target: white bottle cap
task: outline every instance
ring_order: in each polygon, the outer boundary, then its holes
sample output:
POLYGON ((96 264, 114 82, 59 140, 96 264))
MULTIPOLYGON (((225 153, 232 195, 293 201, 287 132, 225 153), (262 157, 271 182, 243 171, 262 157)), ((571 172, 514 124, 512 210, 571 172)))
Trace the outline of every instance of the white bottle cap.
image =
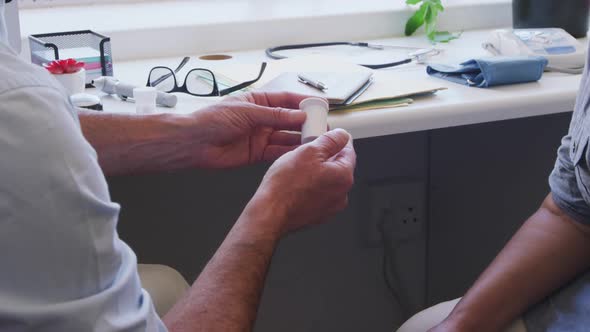
POLYGON ((140 87, 133 89, 133 97, 135 101, 136 105, 136 112, 139 114, 151 114, 156 112, 156 105, 157 91, 155 87, 140 87))
POLYGON ((302 127, 302 144, 308 143, 327 132, 329 105, 324 99, 314 97, 303 100, 300 104, 300 109, 308 115, 302 127))

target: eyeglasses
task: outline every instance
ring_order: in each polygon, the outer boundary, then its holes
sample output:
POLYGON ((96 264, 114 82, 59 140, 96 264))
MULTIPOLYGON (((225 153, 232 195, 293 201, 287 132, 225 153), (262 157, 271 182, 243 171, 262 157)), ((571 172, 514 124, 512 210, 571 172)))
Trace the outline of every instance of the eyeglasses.
POLYGON ((187 63, 189 58, 187 56, 174 71, 168 67, 160 66, 152 68, 149 74, 148 79, 147 86, 154 87, 163 92, 178 92, 187 93, 196 96, 224 96, 231 93, 245 88, 257 82, 262 76, 268 63, 263 62, 258 75, 255 79, 248 81, 220 90, 217 81, 213 72, 207 69, 201 68, 196 68, 189 71, 185 78, 182 86, 179 86, 177 82, 176 73, 187 63))

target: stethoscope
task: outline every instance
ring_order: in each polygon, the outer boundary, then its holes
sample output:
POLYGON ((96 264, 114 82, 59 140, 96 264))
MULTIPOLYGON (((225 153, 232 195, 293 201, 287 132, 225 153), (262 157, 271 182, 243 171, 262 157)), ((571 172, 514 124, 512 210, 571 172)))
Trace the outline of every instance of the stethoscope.
POLYGON ((266 55, 272 59, 284 59, 288 57, 276 53, 280 51, 332 46, 345 46, 364 47, 377 50, 392 49, 410 50, 411 51, 406 59, 394 62, 381 64, 358 64, 371 69, 379 69, 393 67, 410 63, 414 61, 420 64, 424 64, 429 58, 440 54, 442 50, 434 48, 421 48, 404 46, 384 45, 374 44, 363 42, 328 42, 325 43, 296 44, 273 47, 266 49, 266 55))

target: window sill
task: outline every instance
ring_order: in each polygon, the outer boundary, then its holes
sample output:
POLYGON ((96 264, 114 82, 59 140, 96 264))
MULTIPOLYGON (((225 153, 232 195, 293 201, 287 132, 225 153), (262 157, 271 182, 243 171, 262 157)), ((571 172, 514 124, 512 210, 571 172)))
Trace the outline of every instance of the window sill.
MULTIPOLYGON (((328 0, 302 0, 291 2, 260 0, 203 0, 199 1, 175 1, 123 4, 110 4, 32 9, 21 10, 21 25, 24 53, 28 44, 26 39, 30 34, 89 29, 111 36, 115 60, 124 60, 263 48, 273 45, 289 43, 314 42, 330 40, 353 40, 374 39, 402 35, 405 21, 412 12, 402 1, 386 0, 358 1, 328 0)), ((453 31, 502 27, 511 25, 511 0, 479 0, 475 5, 473 0, 447 0, 446 10, 440 19, 440 28, 453 31)))

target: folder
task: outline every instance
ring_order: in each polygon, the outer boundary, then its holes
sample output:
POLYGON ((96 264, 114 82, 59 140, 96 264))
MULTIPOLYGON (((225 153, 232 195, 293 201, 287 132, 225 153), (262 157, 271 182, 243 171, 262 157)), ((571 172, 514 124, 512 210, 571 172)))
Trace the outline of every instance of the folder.
MULTIPOLYGON (((405 77, 402 81, 395 71, 385 71, 373 70, 333 57, 321 55, 310 55, 269 62, 267 68, 262 78, 248 89, 255 91, 286 91, 329 98, 331 95, 338 100, 337 93, 330 91, 332 87, 336 92, 340 91, 338 83, 332 83, 330 87, 331 76, 343 79, 347 74, 357 83, 345 85, 352 89, 367 76, 372 77, 372 82, 362 94, 348 104, 336 105, 332 104, 330 110, 347 111, 355 111, 406 106, 413 102, 412 97, 438 92, 437 91, 447 89, 440 82, 429 77, 425 74, 411 79, 405 77), (304 73, 328 85, 328 89, 323 96, 321 91, 299 82, 298 77, 299 73, 304 73), (314 77, 314 72, 326 77, 314 77)), ((226 84, 230 86, 251 79, 256 73, 259 68, 259 64, 228 64, 214 69, 219 84, 226 84)), ((342 100, 347 93, 343 87, 339 100, 342 100)))

